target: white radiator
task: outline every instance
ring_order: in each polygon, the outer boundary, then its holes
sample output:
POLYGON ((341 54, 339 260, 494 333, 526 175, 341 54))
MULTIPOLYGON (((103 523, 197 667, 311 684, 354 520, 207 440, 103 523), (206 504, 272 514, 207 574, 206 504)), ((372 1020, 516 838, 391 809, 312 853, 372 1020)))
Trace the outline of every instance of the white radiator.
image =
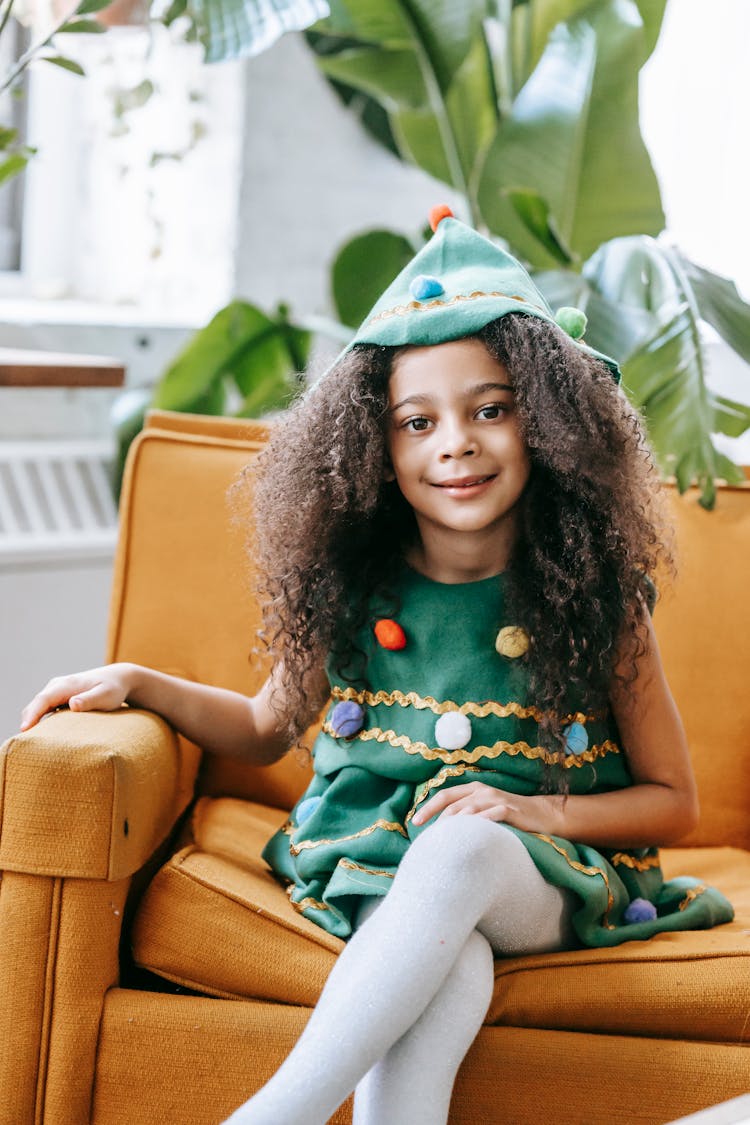
POLYGON ((111 441, 91 441, 55 441, 0 442, 0 742, 16 730, 20 709, 52 676, 99 665, 104 660, 107 616, 118 518, 109 480, 115 453, 111 441))
POLYGON ((0 442, 0 566, 25 559, 90 557, 95 553, 110 555, 115 540, 117 516, 110 481, 113 452, 111 443, 103 441, 75 442, 71 441, 49 442, 0 442))

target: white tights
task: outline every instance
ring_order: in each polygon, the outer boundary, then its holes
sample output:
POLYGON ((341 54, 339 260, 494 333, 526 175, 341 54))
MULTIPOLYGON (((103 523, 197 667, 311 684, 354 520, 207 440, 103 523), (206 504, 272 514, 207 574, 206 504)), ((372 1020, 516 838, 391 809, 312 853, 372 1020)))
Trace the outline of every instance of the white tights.
POLYGON ((340 955, 301 1037, 279 1070, 257 1094, 232 1114, 225 1125, 323 1125, 356 1086, 353 1125, 445 1125, 456 1071, 483 1022, 493 991, 493 956, 549 951, 570 944, 571 896, 543 880, 521 841, 502 825, 474 814, 441 817, 421 834, 407 851, 386 898, 366 901, 357 918, 358 927, 340 955))

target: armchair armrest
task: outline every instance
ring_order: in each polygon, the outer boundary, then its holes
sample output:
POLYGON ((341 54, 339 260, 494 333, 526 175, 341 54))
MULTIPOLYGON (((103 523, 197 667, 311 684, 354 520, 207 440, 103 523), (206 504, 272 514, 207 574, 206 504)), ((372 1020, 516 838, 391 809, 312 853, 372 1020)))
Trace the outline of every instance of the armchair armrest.
POLYGON ((30 730, 10 738, 0 750, 0 869, 37 875, 115 881, 131 875, 144 864, 167 835, 192 796, 200 755, 199 750, 179 737, 165 721, 149 712, 125 708, 112 713, 55 713, 30 730))

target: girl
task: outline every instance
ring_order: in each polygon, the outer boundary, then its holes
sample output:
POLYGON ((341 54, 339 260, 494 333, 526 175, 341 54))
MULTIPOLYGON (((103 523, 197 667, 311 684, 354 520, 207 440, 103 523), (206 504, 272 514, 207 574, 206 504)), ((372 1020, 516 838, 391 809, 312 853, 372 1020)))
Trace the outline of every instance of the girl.
POLYGON ((660 532, 656 479, 637 419, 617 388, 617 365, 577 342, 584 317, 568 309, 560 327, 519 263, 439 208, 434 216, 435 235, 384 294, 351 345, 324 378, 279 423, 254 475, 257 555, 265 598, 265 629, 276 662, 269 680, 253 700, 125 664, 52 681, 23 712, 24 729, 54 706, 111 709, 125 701, 157 711, 203 748, 265 764, 279 758, 329 698, 310 785, 264 853, 298 910, 347 942, 302 1037, 273 1079, 229 1119, 235 1125, 322 1125, 355 1088, 354 1125, 436 1125, 447 1120, 454 1075, 485 1017, 493 988, 493 957, 606 944, 730 920, 733 909, 719 893, 688 878, 663 882, 656 845, 674 842, 696 825, 697 799, 682 726, 666 684, 647 608, 656 566, 671 561, 660 532))

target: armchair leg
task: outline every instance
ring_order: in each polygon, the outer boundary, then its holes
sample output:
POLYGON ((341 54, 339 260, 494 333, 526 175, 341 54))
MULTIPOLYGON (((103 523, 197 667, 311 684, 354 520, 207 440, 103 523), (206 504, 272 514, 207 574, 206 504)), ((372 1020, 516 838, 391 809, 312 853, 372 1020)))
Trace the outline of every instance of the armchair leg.
POLYGON ((5 871, 0 882, 0 1045, 0 1124, 88 1125, 98 1036, 104 994, 118 980, 118 957, 123 908, 130 879, 114 882, 46 877, 5 871))

